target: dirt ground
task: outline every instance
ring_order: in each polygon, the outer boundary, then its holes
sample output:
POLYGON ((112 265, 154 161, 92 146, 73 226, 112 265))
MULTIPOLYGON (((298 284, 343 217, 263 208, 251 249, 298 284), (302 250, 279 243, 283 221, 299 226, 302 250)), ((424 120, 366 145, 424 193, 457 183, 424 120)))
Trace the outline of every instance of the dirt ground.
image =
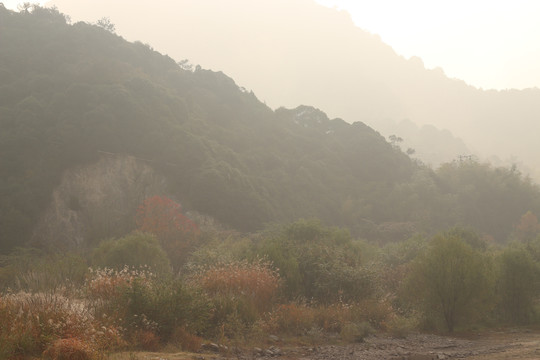
POLYGON ((364 343, 344 346, 326 346, 308 349, 298 354, 298 348, 283 356, 293 360, 328 360, 332 359, 349 360, 439 360, 449 359, 492 360, 514 359, 533 360, 540 360, 540 332, 505 332, 495 333, 495 332, 465 337, 452 337, 420 334, 416 335, 410 335, 404 339, 397 339, 384 336, 376 336, 366 339, 364 343))
POLYGON ((181 353, 172 354, 162 353, 137 353, 121 359, 154 360, 222 360, 230 359, 243 360, 353 360, 436 360, 457 359, 480 360, 505 360, 509 359, 532 360, 540 360, 540 331, 518 331, 506 330, 502 331, 453 337, 422 334, 414 334, 402 339, 398 339, 383 335, 370 336, 361 343, 346 345, 298 346, 282 345, 279 341, 263 349, 256 348, 220 354, 203 352, 195 354, 181 353))

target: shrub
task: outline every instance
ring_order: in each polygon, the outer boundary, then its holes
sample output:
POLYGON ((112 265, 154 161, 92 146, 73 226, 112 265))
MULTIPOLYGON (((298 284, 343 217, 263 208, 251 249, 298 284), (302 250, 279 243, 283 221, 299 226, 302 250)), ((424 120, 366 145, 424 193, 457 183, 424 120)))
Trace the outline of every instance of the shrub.
POLYGON ((182 327, 177 328, 173 334, 171 339, 173 343, 180 345, 183 351, 197 352, 201 349, 203 339, 201 337, 194 335, 190 333, 182 327))
POLYGON ((313 308, 314 320, 315 325, 320 328, 326 332, 336 333, 340 333, 344 324, 348 323, 350 320, 351 310, 351 306, 341 303, 336 303, 334 304, 317 306, 313 308))
POLYGON ((413 331, 419 326, 419 320, 417 316, 413 313, 406 317, 404 316, 395 316, 390 319, 387 323, 387 329, 391 335, 397 338, 404 338, 413 331))
POLYGON ((353 242, 349 233, 342 229, 324 227, 317 221, 301 220, 269 232, 266 240, 260 243, 258 252, 268 258, 278 268, 284 284, 283 293, 290 300, 301 298, 314 300, 320 303, 329 304, 342 300, 351 302, 374 295, 374 273, 361 264, 361 244, 353 242))
POLYGON ((232 339, 239 339, 243 337, 257 320, 259 315, 252 302, 244 297, 238 297, 228 294, 222 295, 216 294, 211 297, 213 308, 212 316, 210 320, 211 327, 213 330, 209 335, 216 337, 232 339))
POLYGON ((354 304, 350 308, 350 320, 356 323, 368 322, 375 329, 386 330, 387 324, 396 316, 395 311, 391 303, 386 299, 367 299, 354 304))
POLYGON ((482 253, 474 249, 460 237, 439 235, 432 242, 429 249, 416 260, 407 283, 407 290, 410 298, 420 309, 428 321, 432 323, 443 322, 449 332, 453 332, 457 324, 464 324, 471 321, 475 315, 478 316, 487 310, 486 302, 489 298, 491 289, 491 281, 489 264, 482 253))
POLYGON ((104 268, 111 268, 119 271, 126 267, 139 268, 146 266, 150 267, 155 273, 162 274, 167 274, 171 273, 171 266, 167 255, 161 247, 160 243, 152 234, 136 232, 119 239, 111 239, 102 241, 93 253, 93 261, 94 266, 104 268))
POLYGON ((361 342, 368 336, 374 333, 374 330, 368 322, 363 322, 359 324, 353 323, 347 323, 343 325, 340 334, 341 337, 344 341, 352 343, 355 342, 361 342))
POLYGON ((215 331, 210 335, 217 336, 224 336, 231 339, 243 337, 264 312, 270 309, 279 286, 279 276, 277 271, 273 270, 270 263, 260 259, 251 262, 243 261, 233 261, 229 263, 215 265, 200 269, 189 277, 189 283, 194 287, 200 287, 212 301, 213 310, 209 325, 215 331))
POLYGON ((117 298, 123 293, 125 289, 131 287, 137 280, 139 284, 144 284, 149 286, 152 280, 156 276, 147 268, 132 268, 125 266, 120 270, 109 268, 90 268, 90 274, 86 283, 86 288, 88 296, 92 299, 97 299, 110 302, 117 298))
POLYGON ((359 303, 349 304, 341 302, 328 305, 312 305, 293 303, 280 305, 277 309, 270 313, 265 318, 265 324, 264 329, 268 332, 277 332, 294 335, 302 335, 307 333, 310 329, 317 328, 324 332, 337 334, 341 333, 347 324, 359 324, 366 323, 373 329, 380 329, 385 330, 389 322, 395 317, 395 313, 392 307, 388 301, 367 300, 359 303))
POLYGON ((79 349, 90 356, 94 350, 112 349, 123 345, 120 328, 114 325, 106 325, 96 319, 82 303, 57 295, 18 293, 0 296, 0 342, 1 354, 6 358, 32 356, 40 356, 45 350, 49 350, 50 357, 60 358, 71 351, 82 356, 79 349), (56 342, 61 339, 69 339, 69 341, 56 342))
POLYGON ((250 263, 246 261, 237 261, 226 264, 216 265, 203 270, 192 276, 191 282, 197 284, 210 294, 215 295, 237 297, 242 297, 250 304, 246 306, 254 306, 259 313, 269 309, 279 286, 279 276, 277 271, 273 270, 270 262, 258 259, 250 263))
POLYGON ((108 270, 105 274, 101 273, 97 284, 90 283, 90 287, 99 289, 97 295, 110 294, 107 298, 100 300, 100 306, 105 314, 122 320, 123 326, 128 329, 134 339, 133 333, 141 330, 155 333, 164 342, 168 341, 178 327, 184 327, 195 333, 203 333, 208 329, 212 310, 211 302, 198 289, 185 286, 180 280, 166 279, 158 279, 143 271, 112 272, 108 270))
POLYGON ((86 260, 79 255, 70 253, 58 254, 44 254, 39 250, 30 248, 26 249, 19 248, 15 250, 12 254, 2 257, 0 271, 0 287, 5 289, 10 288, 18 291, 33 292, 43 292, 67 295, 77 291, 84 282, 88 267, 86 260))
POLYGON ((142 330, 137 330, 134 334, 134 342, 137 346, 143 350, 150 351, 158 351, 161 345, 159 336, 152 331, 146 330, 140 329, 142 330))
POLYGON ((53 342, 49 347, 43 354, 44 357, 54 360, 89 360, 95 357, 95 350, 87 343, 76 338, 69 338, 65 339, 59 339, 53 342))
POLYGON ((536 280, 539 274, 539 268, 528 251, 523 248, 507 248, 500 256, 498 260, 499 266, 499 272, 497 288, 499 295, 499 307, 503 320, 509 321, 513 323, 526 323, 531 321, 533 317, 535 301, 539 292, 539 288, 536 280))
POLYGON ((267 320, 267 323, 270 331, 294 335, 300 335, 304 333, 314 326, 314 312, 312 308, 304 304, 289 303, 281 305, 273 312, 270 315, 267 320))

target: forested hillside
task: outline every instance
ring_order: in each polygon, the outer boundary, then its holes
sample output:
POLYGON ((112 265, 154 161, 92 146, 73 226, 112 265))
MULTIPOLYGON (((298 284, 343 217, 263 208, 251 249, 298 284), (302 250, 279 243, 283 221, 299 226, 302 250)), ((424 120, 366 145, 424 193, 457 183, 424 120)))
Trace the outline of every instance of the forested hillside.
MULTIPOLYGON (((540 196, 537 187, 513 169, 496 168, 472 161, 454 162, 432 170, 414 162, 394 144, 387 143, 379 133, 360 122, 351 124, 339 119, 330 120, 322 111, 308 106, 273 111, 223 73, 200 69, 186 70, 173 60, 140 43, 130 43, 102 27, 82 22, 70 24, 59 11, 37 7, 16 13, 0 7, 0 246, 4 252, 29 241, 65 170, 92 165, 105 156, 130 156, 149 166, 167 180, 167 194, 188 209, 209 215, 239 231, 260 230, 265 223, 292 221, 299 218, 320 218, 324 223, 348 227, 356 236, 375 241, 399 241, 416 232, 430 232, 458 224, 471 226, 499 241, 505 241, 522 215, 529 211, 540 212, 540 196)), ((75 198, 72 211, 82 211, 75 198)), ((124 214, 133 219, 134 212, 124 214)))
MULTIPOLYGON (((347 12, 324 7, 313 0, 228 0, 167 0, 139 1, 126 8, 106 0, 52 0, 46 4, 54 5, 77 20, 94 21, 105 16, 115 23, 120 34, 131 40, 141 40, 178 59, 187 58, 205 68, 218 69, 233 77, 237 83, 253 91, 273 108, 281 106, 294 107, 298 104, 309 104, 321 108, 333 117, 343 117, 347 122, 362 121, 386 136, 394 134, 403 138, 406 145, 415 149, 417 158, 437 164, 450 161, 458 155, 475 154, 483 160, 496 155, 499 164, 518 165, 536 179, 540 179, 539 143, 540 89, 500 90, 479 89, 446 75, 441 68, 427 69, 419 57, 403 58, 377 35, 364 30, 364 23, 355 24, 347 12), (409 127, 404 129, 401 123, 406 118, 418 126, 432 125, 429 132, 409 127), (449 135, 444 129, 451 131, 453 136, 449 135)), ((483 48, 480 42, 477 49, 466 52, 471 56, 483 48)), ((391 6, 386 11, 396 12, 391 6)))

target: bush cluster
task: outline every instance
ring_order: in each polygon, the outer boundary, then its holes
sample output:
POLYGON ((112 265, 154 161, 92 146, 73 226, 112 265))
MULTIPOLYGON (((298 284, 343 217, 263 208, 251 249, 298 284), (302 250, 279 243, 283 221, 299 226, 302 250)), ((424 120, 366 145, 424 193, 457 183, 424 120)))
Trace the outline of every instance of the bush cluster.
POLYGON ((537 306, 540 290, 535 281, 540 272, 540 236, 520 241, 521 232, 517 232, 516 240, 505 247, 490 244, 470 230, 455 228, 439 234, 430 239, 418 235, 404 242, 376 246, 354 240, 345 231, 322 226, 319 222, 302 220, 292 224, 274 227, 254 237, 238 236, 231 232, 200 243, 184 266, 173 274, 170 265, 157 271, 144 263, 143 253, 125 244, 151 244, 150 261, 166 255, 152 236, 137 232, 117 240, 107 240, 87 259, 73 255, 55 256, 20 250, 5 261, 2 270, 16 275, 15 279, 2 284, 4 289, 0 298, 0 358, 44 357, 50 359, 98 359, 108 352, 123 349, 156 351, 167 345, 189 351, 198 351, 205 341, 229 342, 261 340, 271 333, 316 342, 331 334, 333 339, 348 342, 360 341, 375 331, 387 331, 396 336, 404 336, 412 330, 458 331, 479 325, 530 324, 538 321, 537 306), (114 267, 88 267, 82 273, 79 259, 97 265, 96 254, 105 254, 102 260, 114 267), (135 254, 137 267, 122 264, 129 254, 135 254), (45 274, 37 272, 38 265, 50 271, 45 274), (66 287, 59 281, 64 276, 66 287))

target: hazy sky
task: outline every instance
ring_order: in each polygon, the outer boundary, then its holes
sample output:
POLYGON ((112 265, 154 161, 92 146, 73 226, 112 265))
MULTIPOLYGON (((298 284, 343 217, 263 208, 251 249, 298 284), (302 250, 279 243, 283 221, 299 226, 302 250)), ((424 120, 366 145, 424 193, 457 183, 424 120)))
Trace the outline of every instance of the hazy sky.
MULTIPOLYGON (((452 0, 315 0, 322 4, 347 10, 359 27, 381 36, 382 40, 394 48, 396 52, 406 57, 417 56, 423 60, 427 68, 441 67, 449 77, 459 78, 472 85, 486 89, 491 88, 501 89, 514 88, 540 87, 540 4, 539 0, 452 0)), ((9 8, 13 9, 22 1, 12 0, 0 0, 9 8)))
POLYGON ((42 4, 46 3, 44 2, 46 1, 31 1, 25 0, 27 1, 20 0, 22 1, 14 0, 0 0, 6 7, 7 8, 15 10, 16 9, 18 4, 20 3, 29 2, 33 4, 37 3, 42 4))
POLYGON ((382 40, 393 47, 396 52, 406 57, 419 56, 428 68, 441 67, 448 76, 465 80, 469 84, 484 88, 522 88, 540 86, 540 1, 536 0, 401 0, 315 0, 324 5, 346 9, 352 16, 357 26, 381 36, 382 40))

